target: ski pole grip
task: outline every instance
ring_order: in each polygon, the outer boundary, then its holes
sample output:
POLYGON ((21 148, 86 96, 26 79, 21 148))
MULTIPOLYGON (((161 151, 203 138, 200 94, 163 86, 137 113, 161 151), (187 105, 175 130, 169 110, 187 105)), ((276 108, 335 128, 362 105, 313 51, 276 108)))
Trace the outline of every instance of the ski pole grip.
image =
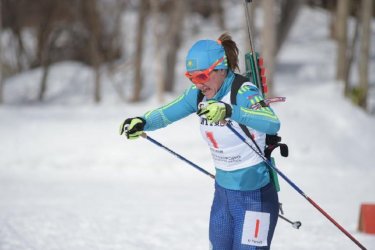
POLYGON ((140 136, 143 138, 147 139, 147 135, 144 131, 140 136))

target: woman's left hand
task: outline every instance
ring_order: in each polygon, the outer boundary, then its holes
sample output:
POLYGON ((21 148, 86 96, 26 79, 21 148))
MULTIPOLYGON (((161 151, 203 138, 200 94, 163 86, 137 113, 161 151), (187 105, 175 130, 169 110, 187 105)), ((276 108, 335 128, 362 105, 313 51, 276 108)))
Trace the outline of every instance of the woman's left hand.
POLYGON ((232 109, 230 105, 226 103, 219 101, 212 100, 208 101, 199 103, 198 108, 197 114, 200 116, 204 116, 210 124, 211 123, 216 123, 222 121, 226 118, 230 117, 232 112, 232 109))

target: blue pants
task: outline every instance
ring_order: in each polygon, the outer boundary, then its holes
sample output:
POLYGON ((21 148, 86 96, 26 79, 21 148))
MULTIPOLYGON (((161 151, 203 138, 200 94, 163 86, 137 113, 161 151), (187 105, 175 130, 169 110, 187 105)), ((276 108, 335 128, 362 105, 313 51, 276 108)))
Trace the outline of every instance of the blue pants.
POLYGON ((215 183, 215 193, 210 215, 209 236, 211 249, 216 250, 248 250, 269 249, 278 218, 279 205, 277 192, 273 184, 271 183, 260 189, 252 191, 244 191, 228 190, 215 183))

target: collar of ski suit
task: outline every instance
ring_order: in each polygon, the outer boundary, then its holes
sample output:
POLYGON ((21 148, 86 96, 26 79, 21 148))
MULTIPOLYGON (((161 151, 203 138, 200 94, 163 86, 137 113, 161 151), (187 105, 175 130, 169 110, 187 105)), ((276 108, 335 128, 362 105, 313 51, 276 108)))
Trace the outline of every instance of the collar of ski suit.
POLYGON ((231 89, 231 85, 235 77, 235 75, 233 71, 229 70, 228 71, 227 75, 222 85, 218 91, 213 98, 209 99, 212 100, 216 100, 218 101, 222 99, 231 89))

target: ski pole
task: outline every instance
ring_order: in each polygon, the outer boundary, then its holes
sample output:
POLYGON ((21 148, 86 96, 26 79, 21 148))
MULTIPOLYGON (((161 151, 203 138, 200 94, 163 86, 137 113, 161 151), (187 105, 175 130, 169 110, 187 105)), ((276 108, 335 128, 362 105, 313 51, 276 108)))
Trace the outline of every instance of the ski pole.
POLYGON ((255 149, 252 145, 250 145, 244 137, 228 123, 227 122, 227 127, 240 139, 250 147, 256 154, 260 156, 265 163, 271 168, 274 170, 289 184, 301 195, 320 212, 330 221, 342 232, 349 238, 360 248, 364 250, 366 250, 366 248, 353 236, 337 222, 326 212, 315 202, 308 196, 295 184, 285 175, 275 166, 262 154, 255 149))
POLYGON ((201 172, 209 176, 214 179, 215 179, 215 176, 204 169, 195 164, 179 154, 173 151, 159 142, 149 136, 145 133, 144 132, 141 136, 154 144, 166 150, 174 155, 180 159, 186 162, 201 172))
MULTIPOLYGON (((190 161, 184 157, 170 149, 154 139, 149 136, 145 133, 144 132, 141 136, 154 144, 164 149, 177 157, 182 160, 186 162, 198 170, 214 179, 215 179, 215 176, 204 169, 200 167, 194 163, 190 161)), ((299 221, 295 222, 293 222, 287 219, 279 214, 279 217, 283 219, 287 222, 291 224, 293 227, 298 229, 301 224, 299 221), (300 224, 297 228, 295 225, 295 223, 300 224)))

